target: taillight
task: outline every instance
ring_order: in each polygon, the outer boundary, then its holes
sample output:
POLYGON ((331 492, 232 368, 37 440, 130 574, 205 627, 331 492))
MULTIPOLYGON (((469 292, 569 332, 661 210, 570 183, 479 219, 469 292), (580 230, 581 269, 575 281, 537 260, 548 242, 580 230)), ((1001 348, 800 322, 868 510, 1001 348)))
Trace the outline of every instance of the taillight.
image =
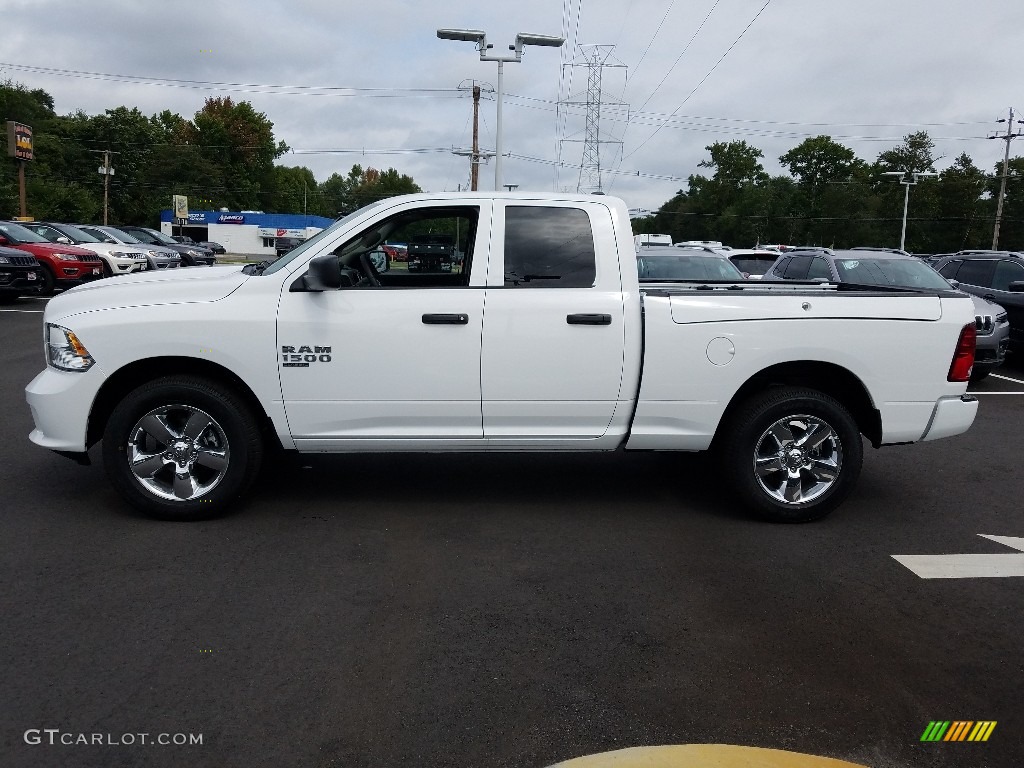
POLYGON ((964 326, 960 334, 950 367, 947 380, 951 382, 965 382, 969 380, 975 357, 976 343, 977 337, 975 323, 973 322, 964 326))

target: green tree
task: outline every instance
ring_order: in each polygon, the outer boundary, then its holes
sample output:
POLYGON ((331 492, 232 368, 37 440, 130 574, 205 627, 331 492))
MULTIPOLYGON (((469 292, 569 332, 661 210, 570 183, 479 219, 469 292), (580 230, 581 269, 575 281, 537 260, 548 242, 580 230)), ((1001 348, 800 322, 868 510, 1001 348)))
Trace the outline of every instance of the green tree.
POLYGON ((274 160, 289 149, 285 142, 275 142, 272 124, 263 113, 256 112, 248 101, 236 103, 229 97, 207 98, 202 109, 196 113, 190 125, 185 125, 185 138, 188 144, 198 147, 205 166, 216 166, 215 180, 227 207, 238 209, 258 209, 263 207, 262 196, 271 194, 274 180, 274 160))
POLYGON ((855 170, 865 164, 855 156, 854 150, 834 141, 831 137, 823 135, 807 139, 779 158, 781 164, 786 167, 801 186, 810 187, 841 181, 849 181, 855 170))
POLYGON ((902 144, 879 154, 876 164, 883 171, 925 172, 935 171, 933 154, 934 144, 925 130, 906 135, 902 144))

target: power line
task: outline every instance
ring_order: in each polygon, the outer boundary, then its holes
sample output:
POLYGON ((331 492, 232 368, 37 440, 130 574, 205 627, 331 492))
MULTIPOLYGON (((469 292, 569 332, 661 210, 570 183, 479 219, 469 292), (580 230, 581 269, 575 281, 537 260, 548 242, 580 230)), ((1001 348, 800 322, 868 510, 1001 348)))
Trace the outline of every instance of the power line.
POLYGON ((654 90, 637 110, 642 110, 650 102, 678 64, 679 62, 691 46, 694 40, 700 32, 718 5, 721 0, 716 0, 711 8, 707 13, 682 50, 654 90))
POLYGON ((281 95, 309 95, 364 96, 382 98, 400 98, 415 95, 439 95, 446 94, 461 97, 456 89, 412 88, 370 88, 335 86, 312 86, 225 82, 153 77, 85 71, 0 62, 0 67, 37 74, 135 84, 196 89, 281 95))
MULTIPOLYGON (((633 69, 633 76, 641 65, 654 42, 670 12, 674 6, 675 0, 671 0, 665 12, 636 65, 633 69)), ((626 77, 625 87, 632 75, 626 77)))
MULTIPOLYGON (((773 0, 767 0, 764 4, 733 42, 696 86, 689 93, 675 110, 670 115, 674 115, 695 94, 744 36, 749 29, 757 20, 772 1, 773 0)), ((660 126, 653 132, 631 152, 623 157, 623 160, 627 159, 648 143, 660 131, 663 126, 660 126)))

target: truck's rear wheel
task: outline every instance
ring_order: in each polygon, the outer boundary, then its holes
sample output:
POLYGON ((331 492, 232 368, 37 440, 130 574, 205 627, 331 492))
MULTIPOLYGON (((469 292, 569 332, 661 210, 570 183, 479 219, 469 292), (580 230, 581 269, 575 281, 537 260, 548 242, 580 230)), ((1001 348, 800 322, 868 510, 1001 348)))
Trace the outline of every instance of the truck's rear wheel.
POLYGON ((103 454, 105 469, 116 489, 133 506, 156 518, 170 520, 198 520, 217 516, 250 486, 260 467, 263 449, 258 423, 249 409, 231 391, 208 379, 190 376, 171 376, 139 386, 118 404, 107 423, 103 439, 103 454))
POLYGON ((852 490, 859 475, 863 458, 862 440, 855 420, 839 402, 816 390, 781 386, 757 395, 740 405, 729 420, 723 442, 725 468, 741 501, 766 519, 775 522, 806 522, 823 517, 841 503, 852 490))

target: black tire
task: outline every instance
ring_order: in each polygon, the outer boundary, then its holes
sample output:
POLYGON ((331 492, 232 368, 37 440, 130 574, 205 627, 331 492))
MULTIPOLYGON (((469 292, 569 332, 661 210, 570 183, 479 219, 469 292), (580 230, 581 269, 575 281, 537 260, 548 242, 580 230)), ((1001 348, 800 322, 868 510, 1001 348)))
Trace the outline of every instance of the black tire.
POLYGON ((131 392, 116 406, 105 427, 102 450, 105 469, 112 483, 126 501, 148 515, 163 520, 186 521, 208 519, 220 515, 252 485, 261 465, 264 448, 257 420, 249 409, 233 391, 211 380, 195 376, 170 376, 146 383, 131 392), (133 456, 138 460, 147 459, 147 464, 137 463, 143 477, 134 473, 130 465, 133 456), (203 427, 204 416, 210 423, 203 427), (175 456, 185 463, 176 463, 175 456))
POLYGON ((0 305, 7 305, 12 304, 16 301, 19 296, 17 293, 9 292, 0 292, 0 305))
POLYGON ((114 273, 112 269, 108 263, 104 260, 102 264, 102 277, 105 278, 112 277, 114 273))
POLYGON ((753 396, 738 406, 726 423, 721 448, 721 456, 730 485, 742 503, 767 521, 793 523, 820 519, 837 507, 851 492, 860 473, 863 459, 862 439, 855 420, 837 400, 816 390, 793 387, 778 387, 753 396), (801 439, 815 434, 821 438, 818 442, 801 439), (787 448, 786 434, 792 436, 787 448))
POLYGON ((56 279, 54 274, 48 265, 43 264, 41 267, 41 279, 40 296, 49 296, 53 295, 56 285, 56 279))

